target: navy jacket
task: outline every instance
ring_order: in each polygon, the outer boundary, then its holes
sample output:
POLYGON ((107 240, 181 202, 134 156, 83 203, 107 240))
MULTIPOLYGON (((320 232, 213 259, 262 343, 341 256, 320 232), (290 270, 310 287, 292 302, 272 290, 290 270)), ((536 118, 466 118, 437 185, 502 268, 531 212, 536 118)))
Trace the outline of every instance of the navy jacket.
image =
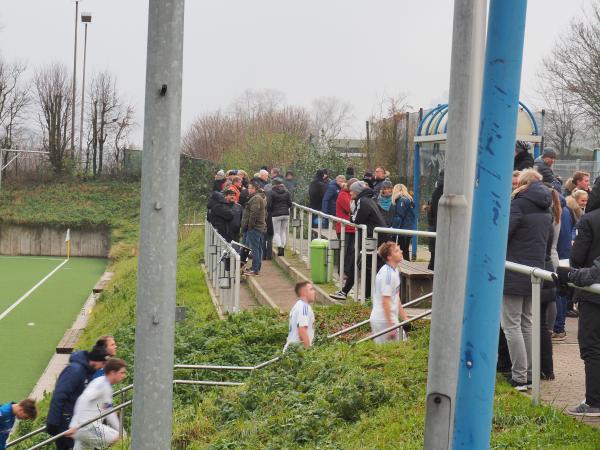
POLYGON ((414 229, 415 223, 415 211, 414 213, 415 206, 414 202, 407 197, 398 197, 396 200, 394 217, 392 221, 392 227, 399 229, 408 229, 406 230, 414 229))
MULTIPOLYGON (((508 238, 507 255, 506 259, 509 261, 543 269, 550 253, 552 241, 552 217, 549 209, 552 202, 551 190, 541 182, 534 182, 526 190, 521 192, 511 201, 508 238)), ((505 274, 504 289, 504 294, 527 296, 531 296, 531 277, 507 270, 505 274)))
POLYGON ((327 188, 323 197, 321 211, 327 214, 335 216, 336 212, 336 201, 340 191, 340 188, 334 179, 328 183, 327 188))
POLYGON ((9 402, 0 406, 0 449, 5 449, 7 440, 9 436, 16 419, 15 415, 13 414, 12 409, 13 402, 9 402))
POLYGON ((89 365, 88 352, 84 351, 77 351, 71 355, 68 366, 62 371, 56 383, 47 418, 47 425, 56 426, 63 430, 68 429, 73 413, 76 400, 81 394, 89 382, 93 377, 95 370, 89 365))

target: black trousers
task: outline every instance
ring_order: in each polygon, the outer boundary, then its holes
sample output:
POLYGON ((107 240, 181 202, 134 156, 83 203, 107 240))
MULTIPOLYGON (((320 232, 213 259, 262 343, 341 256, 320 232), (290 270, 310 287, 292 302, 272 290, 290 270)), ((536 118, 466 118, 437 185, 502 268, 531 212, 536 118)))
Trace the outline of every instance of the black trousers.
POLYGON ((512 363, 510 357, 507 341, 502 328, 500 328, 499 335, 498 358, 497 367, 497 371, 502 372, 510 372, 512 367, 512 363))
POLYGON ((552 335, 553 324, 549 324, 547 319, 548 313, 548 309, 552 302, 542 302, 540 307, 541 317, 540 332, 541 336, 540 347, 540 371, 547 376, 553 374, 553 351, 551 333, 552 335))
POLYGON ((403 257, 405 261, 410 261, 410 249, 412 241, 411 237, 407 236, 398 236, 398 244, 400 247, 402 251, 403 257))
POLYGON ((585 368, 586 396, 586 403, 592 407, 600 408, 600 303, 584 301, 579 301, 579 322, 578 337, 581 357, 584 362, 585 368))

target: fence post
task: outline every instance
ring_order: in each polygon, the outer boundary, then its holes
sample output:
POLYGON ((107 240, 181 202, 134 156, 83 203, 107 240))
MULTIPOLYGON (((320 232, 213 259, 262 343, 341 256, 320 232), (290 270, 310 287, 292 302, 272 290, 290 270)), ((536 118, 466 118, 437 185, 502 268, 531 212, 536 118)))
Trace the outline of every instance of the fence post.
POLYGON ((307 246, 307 255, 306 262, 307 268, 310 268, 310 245, 312 234, 312 230, 313 214, 309 210, 308 215, 308 225, 307 246))
MULTIPOLYGON (((292 226, 292 253, 296 252, 296 228, 298 227, 292 226)), ((297 209, 295 205, 292 206, 293 210, 293 217, 292 224, 294 225, 296 224, 297 214, 297 209)))
MULTIPOLYGON (((120 410, 122 411, 119 411, 119 439, 123 439, 124 424, 123 426, 124 418, 124 410, 120 410)), ((121 394, 121 404, 125 402, 125 394, 123 391, 121 394)))
POLYGON ((373 298, 373 292, 375 284, 375 281, 377 273, 377 252, 378 232, 374 231, 373 235, 373 239, 375 243, 375 249, 372 253, 371 266, 371 298, 373 298))
POLYGON ((299 252, 300 260, 303 261, 304 259, 303 250, 304 244, 304 212, 301 208, 300 211, 300 220, 299 247, 299 252))
POLYGON ((235 274, 234 281, 235 279, 234 294, 234 312, 236 313, 240 311, 240 289, 241 267, 241 261, 239 253, 236 252, 235 257, 235 274))
POLYGON ((541 362, 541 286, 542 280, 533 274, 531 275, 532 291, 532 320, 533 324, 532 329, 532 402, 534 405, 538 405, 540 400, 540 384, 541 362))
MULTIPOLYGON (((331 282, 333 278, 333 273, 335 261, 334 255, 336 251, 329 249, 329 252, 327 260, 328 267, 327 268, 327 276, 328 282, 331 282)), ((336 233, 333 233, 333 226, 334 222, 330 217, 328 220, 328 241, 331 242, 332 236, 336 233)))
POLYGON ((366 272, 367 260, 366 249, 367 229, 366 225, 361 225, 361 262, 360 281, 361 279, 360 288, 360 298, 362 303, 365 303, 366 299, 366 272))

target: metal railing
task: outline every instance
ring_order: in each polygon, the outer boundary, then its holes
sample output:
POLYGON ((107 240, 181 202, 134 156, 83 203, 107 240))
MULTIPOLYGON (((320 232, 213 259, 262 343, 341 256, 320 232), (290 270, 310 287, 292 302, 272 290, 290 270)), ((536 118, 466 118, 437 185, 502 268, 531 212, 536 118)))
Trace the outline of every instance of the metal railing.
POLYGON ((207 276, 222 311, 230 313, 235 313, 240 311, 240 292, 241 270, 241 262, 240 255, 233 246, 224 239, 208 221, 205 221, 205 229, 204 258, 207 276))
POLYGON ((354 239, 354 257, 353 270, 355 271, 354 298, 364 303, 366 299, 366 271, 367 253, 371 253, 375 250, 367 238, 367 226, 354 224, 347 220, 312 209, 297 203, 293 203, 290 224, 292 231, 291 248, 305 263, 307 268, 310 268, 310 244, 314 230, 319 238, 326 236, 329 241, 327 264, 327 273, 331 275, 334 267, 334 251, 339 251, 339 263, 337 281, 340 290, 344 283, 344 266, 347 239, 354 239), (334 224, 340 224, 340 233, 337 237, 334 228, 334 224), (313 229, 312 223, 315 216, 319 218, 317 226, 313 229), (358 272, 358 261, 360 253, 362 271, 358 272), (327 234, 324 233, 323 220, 327 220, 327 234), (356 230, 352 233, 346 233, 348 226, 356 230), (349 234, 354 234, 353 238, 348 236, 349 234))
MULTIPOLYGON (((242 386, 246 383, 238 382, 204 380, 188 380, 174 379, 172 385, 188 385, 205 386, 228 387, 237 387, 242 386)), ((133 399, 127 401, 123 401, 118 405, 79 425, 78 428, 82 428, 133 404, 133 399)), ((6 448, 12 447, 41 433, 46 431, 46 426, 43 426, 12 441, 7 443, 6 448)), ((68 430, 51 437, 29 448, 28 450, 38 449, 50 444, 63 437, 66 437, 68 430)), ((135 387, 131 384, 113 393, 113 398, 118 395, 122 395, 135 387)), ((123 438, 123 415, 119 414, 119 438, 123 438)), ((199 366, 205 368, 209 368, 214 371, 216 367, 222 367, 220 366, 199 366)))
MULTIPOLYGON (((347 333, 363 326, 369 323, 370 319, 365 320, 357 323, 351 326, 346 328, 327 336, 327 339, 331 339, 347 333)), ((430 293, 423 296, 406 303, 402 305, 403 308, 411 306, 432 297, 433 293, 430 293)))

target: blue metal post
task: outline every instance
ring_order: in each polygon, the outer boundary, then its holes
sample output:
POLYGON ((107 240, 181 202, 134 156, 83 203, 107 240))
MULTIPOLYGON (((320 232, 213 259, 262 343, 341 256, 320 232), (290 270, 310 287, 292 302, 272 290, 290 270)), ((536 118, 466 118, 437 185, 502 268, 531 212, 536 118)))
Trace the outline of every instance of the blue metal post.
POLYGON ((491 0, 489 14, 479 141, 474 197, 469 256, 454 425, 453 448, 483 449, 489 447, 492 419, 501 303, 504 277, 504 267, 510 207, 511 175, 513 164, 512 154, 515 143, 527 0, 491 0))

